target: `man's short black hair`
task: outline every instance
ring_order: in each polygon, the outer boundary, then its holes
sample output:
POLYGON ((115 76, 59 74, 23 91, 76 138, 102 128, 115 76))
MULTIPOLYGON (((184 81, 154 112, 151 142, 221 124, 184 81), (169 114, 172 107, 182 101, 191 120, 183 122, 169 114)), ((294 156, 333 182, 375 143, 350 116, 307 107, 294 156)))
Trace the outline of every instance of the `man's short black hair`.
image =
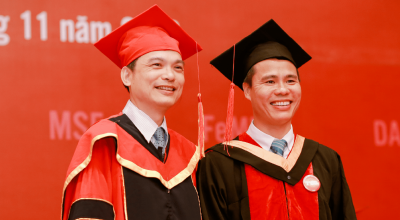
MULTIPOLYGON (((135 60, 128 64, 127 66, 131 71, 135 71, 134 70, 136 63, 137 59, 135 59, 135 60)), ((128 92, 129 92, 129 87, 124 85, 128 92)))

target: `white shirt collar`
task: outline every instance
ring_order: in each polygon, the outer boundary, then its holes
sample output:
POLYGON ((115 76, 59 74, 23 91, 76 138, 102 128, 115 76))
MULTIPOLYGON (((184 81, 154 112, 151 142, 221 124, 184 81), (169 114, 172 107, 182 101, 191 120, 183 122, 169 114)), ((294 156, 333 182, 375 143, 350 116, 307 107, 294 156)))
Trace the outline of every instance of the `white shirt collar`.
MULTIPOLYGON (((148 143, 150 143, 151 139, 151 138, 159 126, 144 112, 139 109, 129 100, 128 101, 125 107, 122 112, 128 116, 128 117, 138 129, 142 134, 144 136, 148 143)), ((166 121, 165 116, 160 127, 162 127, 165 131, 168 137, 168 133, 166 121)))
MULTIPOLYGON (((263 132, 256 127, 252 121, 246 133, 264 149, 269 151, 273 141, 273 140, 278 138, 276 138, 263 132)), ((292 124, 290 131, 281 139, 284 139, 288 144, 288 146, 284 151, 283 157, 286 158, 290 152, 293 146, 294 142, 294 134, 292 124)))

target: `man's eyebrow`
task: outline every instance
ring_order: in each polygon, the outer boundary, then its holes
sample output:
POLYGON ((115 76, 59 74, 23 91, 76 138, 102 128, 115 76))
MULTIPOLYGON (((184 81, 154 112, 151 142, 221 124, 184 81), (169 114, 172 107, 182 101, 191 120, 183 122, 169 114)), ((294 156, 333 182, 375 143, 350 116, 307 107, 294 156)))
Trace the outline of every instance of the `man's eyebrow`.
POLYGON ((175 61, 175 63, 179 63, 183 65, 185 65, 185 62, 183 60, 179 59, 175 61))
POLYGON ((266 75, 262 77, 261 80, 262 81, 264 81, 271 78, 277 78, 277 75, 266 75))
MULTIPOLYGON (((166 60, 164 58, 160 57, 154 57, 152 58, 151 58, 148 60, 149 64, 151 62, 158 61, 165 62, 166 60)), ((185 62, 183 60, 179 59, 178 58, 175 62, 174 60, 174 63, 179 63, 185 65, 185 62)))
POLYGON ((288 78, 298 78, 297 74, 289 74, 285 76, 288 78))

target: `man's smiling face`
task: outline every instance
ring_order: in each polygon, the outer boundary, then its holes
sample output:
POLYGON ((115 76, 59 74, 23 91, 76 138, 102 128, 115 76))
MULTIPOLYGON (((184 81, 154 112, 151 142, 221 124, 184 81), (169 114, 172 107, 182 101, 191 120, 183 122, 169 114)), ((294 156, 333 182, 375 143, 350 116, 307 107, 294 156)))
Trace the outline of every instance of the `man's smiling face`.
POLYGON ((137 59, 130 81, 131 82, 130 91, 131 100, 141 109, 147 109, 151 108, 156 109, 167 109, 173 106, 177 102, 181 95, 185 81, 184 74, 184 63, 179 53, 174 51, 153 51, 142 56, 137 59))
POLYGON ((252 104, 254 119, 264 124, 273 125, 284 125, 290 122, 299 106, 301 98, 301 88, 300 86, 296 67, 288 60, 268 59, 258 63, 253 66, 254 74, 252 78, 252 84, 251 88, 247 83, 242 84, 246 98, 250 100, 252 104))

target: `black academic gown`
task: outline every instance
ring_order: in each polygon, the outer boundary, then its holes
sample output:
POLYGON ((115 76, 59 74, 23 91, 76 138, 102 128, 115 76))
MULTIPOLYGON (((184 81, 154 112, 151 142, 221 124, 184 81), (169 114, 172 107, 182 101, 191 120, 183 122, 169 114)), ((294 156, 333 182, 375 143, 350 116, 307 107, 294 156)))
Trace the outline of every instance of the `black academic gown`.
MULTIPOLYGON (((115 162, 111 167, 117 164, 118 168, 115 170, 122 170, 122 174, 112 173, 109 174, 110 178, 107 182, 111 185, 115 182, 120 182, 113 180, 119 176, 123 177, 122 199, 126 201, 126 205, 121 205, 123 203, 106 201, 103 199, 90 199, 85 198, 79 199, 72 204, 69 215, 69 220, 84 218, 108 219, 113 220, 118 210, 123 210, 125 216, 121 216, 122 212, 117 219, 122 219, 147 220, 152 219, 167 220, 186 220, 190 219, 197 220, 201 220, 200 207, 197 193, 190 175, 177 185, 170 189, 166 188, 157 178, 150 178, 143 176, 138 173, 115 162)), ((138 142, 151 153, 154 158, 147 158, 150 160, 168 161, 170 149, 171 136, 169 136, 166 151, 166 158, 164 159, 162 155, 156 149, 152 143, 148 143, 140 132, 125 114, 107 119, 115 123, 138 142)), ((116 139, 110 147, 107 143, 106 149, 112 147, 113 151, 117 152, 116 139)), ((77 188, 81 185, 72 181, 69 187, 77 188)), ((110 186, 112 191, 121 191, 118 186, 110 186)), ((68 193, 69 197, 73 197, 76 193, 71 189, 68 193)), ((88 168, 87 168, 74 178, 79 180, 79 175, 82 175, 88 168)), ((120 200, 114 196, 111 196, 109 200, 120 200)), ((92 158, 91 163, 95 163, 96 158, 92 158)), ((104 163, 106 163, 109 158, 105 158, 104 163)), ((119 144, 125 140, 118 140, 119 144)), ((114 152, 111 157, 116 157, 114 152)), ((97 175, 102 177, 107 175, 97 175)), ((106 186, 104 190, 108 190, 106 186)), ((94 147, 96 150, 96 143, 94 147)))
MULTIPOLYGON (((206 150, 206 156, 199 162, 197 174, 197 182, 202 211, 203 219, 208 220, 216 220, 229 219, 233 220, 270 219, 264 216, 281 216, 272 219, 292 219, 349 220, 357 219, 355 213, 349 188, 344 173, 340 156, 333 150, 312 140, 303 138, 303 142, 299 143, 296 137, 297 146, 293 149, 291 154, 295 154, 294 149, 297 149, 298 156, 292 156, 295 160, 291 169, 286 170, 262 157, 255 152, 238 147, 229 147, 227 151, 221 143, 206 150), (255 180, 246 176, 246 167, 264 175, 276 182, 280 182, 279 186, 284 186, 274 192, 282 191, 283 199, 282 203, 286 204, 284 208, 288 213, 276 213, 272 215, 267 214, 256 218, 251 214, 251 210, 257 210, 250 207, 251 193, 248 189, 249 179, 255 180), (316 195, 305 190, 301 180, 310 169, 312 163, 313 175, 319 179, 321 186, 316 195), (304 196, 315 196, 315 204, 310 204, 312 210, 305 210, 303 205, 300 200, 307 200, 304 196), (303 189, 303 196, 294 198, 286 191, 290 189, 292 193, 303 189), (289 207, 297 202, 299 206, 289 207)), ((245 133, 235 139, 257 146, 256 142, 245 133)), ((274 203, 263 203, 268 212, 274 212, 274 203)), ((266 192, 261 198, 266 200, 279 194, 266 192)), ((260 201, 253 200, 252 205, 257 206, 260 201)))

